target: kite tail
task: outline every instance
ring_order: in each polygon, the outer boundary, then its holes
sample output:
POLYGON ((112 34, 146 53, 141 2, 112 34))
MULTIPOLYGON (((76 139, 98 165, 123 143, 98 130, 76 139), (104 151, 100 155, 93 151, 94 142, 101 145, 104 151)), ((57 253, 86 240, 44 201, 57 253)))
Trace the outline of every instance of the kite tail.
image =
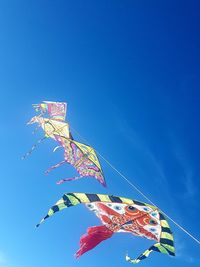
POLYGON ((83 235, 80 239, 80 249, 76 252, 75 257, 78 258, 85 253, 90 250, 97 246, 99 243, 109 238, 113 235, 113 231, 109 230, 105 225, 103 225, 99 226, 90 227, 87 229, 87 233, 83 235))
POLYGON ((35 134, 38 130, 40 127, 40 125, 37 125, 35 129, 33 130, 32 134, 35 134))
POLYGON ((85 176, 77 176, 70 178, 62 179, 55 183, 59 185, 65 182, 77 180, 82 178, 85 176))
POLYGON ((162 253, 169 254, 173 256, 175 256, 175 255, 174 251, 170 251, 169 248, 164 245, 163 245, 160 243, 156 243, 140 255, 138 258, 134 259, 130 258, 127 254, 126 257, 126 261, 127 261, 134 264, 138 263, 142 260, 146 259, 150 254, 150 253, 154 251, 162 253))
POLYGON ((47 138, 45 135, 44 137, 38 140, 31 148, 26 154, 22 156, 22 158, 23 160, 32 154, 32 153, 40 143, 41 143, 47 138))
POLYGON ((59 167, 65 163, 67 162, 64 160, 62 161, 61 162, 57 164, 52 166, 45 171, 45 174, 47 174, 53 170, 59 167))

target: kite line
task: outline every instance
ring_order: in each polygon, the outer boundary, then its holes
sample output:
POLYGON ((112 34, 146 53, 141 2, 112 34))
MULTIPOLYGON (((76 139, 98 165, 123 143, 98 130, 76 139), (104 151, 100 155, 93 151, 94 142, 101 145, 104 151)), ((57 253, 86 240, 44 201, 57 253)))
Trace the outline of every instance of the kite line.
MULTIPOLYGON (((124 175, 113 165, 100 153, 95 149, 96 152, 109 166, 122 178, 135 190, 141 195, 149 202, 154 206, 158 207, 157 206, 157 205, 148 198, 138 187, 134 184, 124 175)), ((162 213, 172 222, 180 229, 186 234, 200 245, 200 241, 196 238, 189 232, 179 224, 175 221, 162 210, 159 208, 162 213)), ((82 136, 81 137, 80 133, 73 128, 71 126, 71 128, 82 140, 90 145, 86 139, 82 136)))

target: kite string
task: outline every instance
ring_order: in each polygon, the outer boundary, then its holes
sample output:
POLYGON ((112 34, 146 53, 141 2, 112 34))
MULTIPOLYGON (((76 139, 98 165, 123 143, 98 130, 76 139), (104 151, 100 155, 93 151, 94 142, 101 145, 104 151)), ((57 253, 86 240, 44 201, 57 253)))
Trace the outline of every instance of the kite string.
MULTIPOLYGON (((125 176, 118 170, 116 169, 114 165, 113 165, 102 155, 96 150, 97 154, 120 176, 133 188, 149 202, 154 206, 158 206, 150 200, 139 188, 135 185, 125 176)), ((199 244, 200 244, 200 241, 196 238, 184 228, 175 221, 162 210, 160 209, 161 212, 172 222, 180 229, 193 239, 195 241, 199 244)), ((71 127, 73 130, 82 140, 90 145, 87 140, 80 135, 75 129, 71 127)))
POLYGON ((28 157, 28 156, 32 154, 32 153, 39 144, 44 141, 47 137, 45 135, 44 137, 39 139, 31 148, 31 149, 22 156, 22 160, 23 160, 28 157))
MULTIPOLYGON (((148 201, 154 206, 158 206, 154 203, 136 186, 126 177, 119 171, 106 159, 98 152, 97 152, 102 159, 116 172, 131 186, 140 194, 148 201)), ((178 227, 188 235, 199 244, 200 244, 200 241, 197 239, 190 233, 175 221, 162 210, 160 209, 161 212, 170 220, 178 227)))

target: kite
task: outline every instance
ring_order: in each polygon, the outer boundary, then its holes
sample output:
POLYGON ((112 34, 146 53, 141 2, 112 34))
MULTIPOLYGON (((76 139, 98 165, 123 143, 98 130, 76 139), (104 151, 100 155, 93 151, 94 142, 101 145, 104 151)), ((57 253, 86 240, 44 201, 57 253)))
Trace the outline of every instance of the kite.
POLYGON ((38 112, 39 110, 41 115, 35 116, 26 124, 30 124, 37 123, 39 128, 40 127, 44 130, 45 136, 37 141, 37 143, 33 145, 30 151, 28 152, 22 157, 23 159, 30 155, 37 145, 49 137, 55 140, 55 135, 60 135, 69 138, 73 139, 69 129, 69 125, 68 123, 64 121, 66 116, 66 110, 67 104, 63 102, 57 102, 43 101, 42 103, 38 104, 33 104, 34 109, 38 112), (48 115, 45 118, 44 115, 48 115))
POLYGON ((103 225, 90 227, 87 229, 87 233, 80 238, 80 247, 75 256, 78 258, 85 253, 95 247, 101 242, 111 237, 115 233, 128 233, 136 236, 143 237, 156 241, 157 242, 135 259, 133 259, 126 255, 126 261, 133 263, 137 263, 148 257, 150 253, 154 251, 171 255, 171 256, 175 256, 175 251, 173 237, 170 227, 164 216, 157 207, 145 203, 130 199, 111 195, 78 193, 66 193, 58 202, 49 209, 48 213, 40 222, 37 227, 48 218, 58 211, 73 206, 83 203, 90 210, 94 212, 101 221, 103 225))
POLYGON ((57 140, 60 145, 60 146, 64 148, 64 160, 57 164, 49 168, 46 172, 47 175, 51 170, 52 170, 60 166, 65 163, 68 163, 72 165, 76 169, 80 176, 78 176, 71 178, 63 179, 57 182, 57 184, 60 184, 64 182, 69 181, 76 180, 85 177, 93 177, 97 179, 103 186, 106 186, 106 184, 99 161, 94 149, 91 147, 82 143, 80 143, 76 141, 59 135, 55 135, 55 139, 57 140))
POLYGON ((85 177, 93 177, 97 179, 104 187, 106 184, 99 161, 97 156, 93 148, 87 145, 74 141, 69 129, 69 124, 65 121, 66 113, 66 109, 67 105, 63 102, 57 102, 43 101, 42 103, 33 105, 36 112, 40 112, 40 115, 34 117, 27 123, 30 124, 36 123, 44 130, 45 136, 38 140, 36 144, 32 146, 31 150, 25 154, 22 158, 29 156, 36 147, 38 143, 40 143, 47 138, 51 138, 58 142, 59 146, 56 146, 53 151, 55 152, 58 147, 64 147, 64 160, 48 169, 45 174, 47 174, 52 170, 60 166, 65 163, 69 163, 76 169, 79 174, 79 176, 61 180, 56 183, 60 184, 66 181, 70 181, 79 179, 85 177), (43 117, 46 115, 48 117, 43 117))
POLYGON ((60 135, 68 138, 72 137, 70 136, 69 125, 65 121, 67 106, 67 104, 63 102, 59 102, 43 101, 42 103, 38 104, 33 104, 34 109, 38 112, 39 111, 40 111, 40 115, 39 116, 35 116, 27 123, 29 124, 38 123, 39 126, 44 130, 45 134, 46 137, 50 137, 54 139, 54 135, 60 135), (47 114, 47 118, 42 116, 43 115, 44 115, 47 114))
POLYGON ((68 105, 64 102, 58 102, 46 101, 42 101, 42 103, 38 104, 33 104, 33 108, 42 115, 47 113, 48 117, 52 119, 61 121, 65 121, 67 106, 68 105))

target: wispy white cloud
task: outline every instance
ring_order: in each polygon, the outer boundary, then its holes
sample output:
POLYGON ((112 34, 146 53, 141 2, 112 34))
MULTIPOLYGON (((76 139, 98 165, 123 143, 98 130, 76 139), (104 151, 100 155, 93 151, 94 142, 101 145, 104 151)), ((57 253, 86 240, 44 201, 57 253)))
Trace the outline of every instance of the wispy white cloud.
POLYGON ((121 133, 123 136, 135 150, 139 151, 144 157, 148 163, 154 171, 154 175, 150 178, 156 180, 156 182, 160 182, 162 185, 167 187, 168 183, 167 178, 164 172, 161 161, 157 159, 155 155, 151 150, 146 143, 144 139, 142 139, 140 134, 135 130, 134 130, 132 126, 131 128, 125 119, 120 119, 120 114, 116 123, 118 127, 118 129, 121 133))
POLYGON ((185 242, 184 244, 183 240, 181 240, 176 234, 176 239, 175 237, 176 241, 176 257, 179 258, 183 257, 183 256, 185 253, 185 242))
POLYGON ((0 252, 0 266, 3 267, 7 267, 7 262, 5 254, 1 251, 0 252))
POLYGON ((197 189, 195 185, 193 177, 193 173, 192 170, 190 171, 188 171, 185 176, 184 183, 185 187, 185 191, 183 195, 183 197, 187 199, 187 198, 191 198, 190 199, 195 197, 197 192, 197 189))
POLYGON ((200 264, 200 258, 198 257, 194 257, 193 255, 189 254, 188 253, 188 249, 187 245, 183 240, 181 237, 176 235, 175 239, 176 241, 176 255, 175 259, 183 261, 187 263, 188 264, 200 264))
POLYGON ((173 154, 177 162, 180 167, 180 176, 184 187, 184 191, 181 195, 182 198, 191 200, 196 196, 197 190, 195 186, 194 179, 195 172, 194 169, 193 164, 192 164, 190 159, 183 147, 174 134, 170 133, 169 137, 170 137, 173 154))
MULTIPOLYGON (((174 158, 177 163, 177 166, 179 166, 179 174, 180 180, 184 189, 184 190, 181 194, 182 198, 191 200, 195 197, 197 193, 197 189, 195 185, 194 180, 195 171, 190 159, 183 145, 179 140, 175 134, 169 131, 168 136, 169 150, 171 150, 172 158, 174 158)), ((125 119, 122 119, 120 114, 118 114, 116 123, 120 132, 133 148, 141 152, 148 161, 155 173, 155 176, 150 179, 156 179, 156 181, 161 183, 167 189, 169 186, 169 181, 164 170, 162 161, 156 157, 156 156, 141 137, 140 134, 131 127, 130 126, 125 119)))
MULTIPOLYGON (((115 107, 112 108, 115 110, 115 118, 117 118, 115 121, 116 128, 135 150, 139 151, 138 155, 143 155, 146 160, 147 166, 146 170, 151 171, 151 175, 150 179, 155 182, 163 188, 165 188, 165 194, 168 195, 168 201, 172 201, 171 185, 172 179, 169 178, 165 170, 166 166, 166 162, 162 161, 162 158, 158 158, 152 149, 150 149, 149 145, 144 139, 141 135, 134 127, 135 126, 129 124, 125 118, 123 118, 119 110, 115 107)), ((183 143, 182 143, 174 132, 166 128, 167 143, 168 153, 172 153, 171 154, 172 161, 174 161, 178 168, 178 173, 176 173, 178 179, 177 180, 180 184, 180 188, 182 188, 182 192, 179 196, 183 199, 188 200, 193 203, 190 204, 195 204, 194 200, 197 194, 197 189, 195 185, 194 179, 195 175, 195 169, 183 143)), ((146 174, 141 167, 141 173, 145 175, 146 174)), ((176 197, 178 196, 176 193, 176 197)))

